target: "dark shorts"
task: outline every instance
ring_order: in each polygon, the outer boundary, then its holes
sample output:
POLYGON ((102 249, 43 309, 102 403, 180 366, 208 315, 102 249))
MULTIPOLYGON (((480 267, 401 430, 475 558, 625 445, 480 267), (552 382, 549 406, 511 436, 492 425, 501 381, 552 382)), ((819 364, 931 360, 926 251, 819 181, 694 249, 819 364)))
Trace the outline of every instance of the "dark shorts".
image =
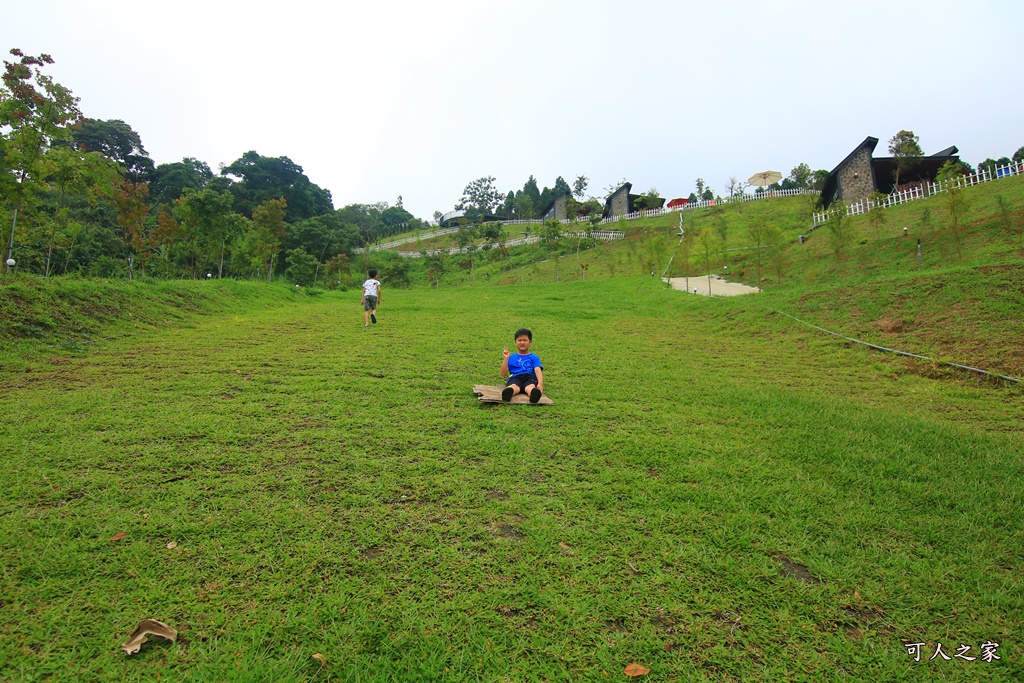
POLYGON ((509 377, 506 382, 506 386, 510 386, 515 385, 519 387, 520 391, 525 391, 526 386, 539 384, 536 375, 532 374, 522 374, 509 377))
POLYGON ((377 309, 378 297, 371 295, 365 295, 364 298, 364 311, 373 311, 377 309))

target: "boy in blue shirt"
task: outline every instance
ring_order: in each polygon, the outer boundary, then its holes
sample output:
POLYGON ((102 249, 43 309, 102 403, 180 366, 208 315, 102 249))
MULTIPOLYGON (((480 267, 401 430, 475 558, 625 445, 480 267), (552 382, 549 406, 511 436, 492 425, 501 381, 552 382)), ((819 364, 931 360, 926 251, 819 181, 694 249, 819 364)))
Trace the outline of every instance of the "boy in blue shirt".
POLYGON ((540 399, 543 393, 543 378, 542 365, 540 359, 529 351, 532 344, 532 334, 530 330, 524 328, 516 331, 514 337, 517 353, 511 355, 506 345, 503 351, 503 359, 500 371, 501 376, 509 375, 506 385, 502 392, 502 401, 509 402, 515 394, 524 393, 528 395, 530 403, 536 404, 540 399))

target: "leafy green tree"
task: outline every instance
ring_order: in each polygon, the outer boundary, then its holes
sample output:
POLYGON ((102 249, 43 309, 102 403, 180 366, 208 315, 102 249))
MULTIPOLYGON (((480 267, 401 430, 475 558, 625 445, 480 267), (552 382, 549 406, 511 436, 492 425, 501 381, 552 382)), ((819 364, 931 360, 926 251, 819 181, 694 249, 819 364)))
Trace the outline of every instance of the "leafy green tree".
POLYGON ((789 175, 789 179, 794 183, 797 188, 808 188, 812 180, 812 176, 813 172, 807 163, 801 163, 792 169, 789 175))
POLYGON ((589 178, 584 175, 580 175, 575 179, 572 190, 572 194, 579 200, 582 200, 586 192, 589 182, 589 178))
POLYGON ((254 256, 265 269, 267 276, 267 281, 270 282, 274 266, 274 259, 280 248, 286 233, 285 225, 286 201, 282 199, 271 199, 263 202, 254 209, 252 218, 255 224, 254 231, 257 245, 254 251, 254 256))
POLYGON ((383 236, 387 236, 384 232, 384 226, 381 220, 382 211, 376 205, 364 204, 351 204, 337 210, 338 219, 343 223, 356 226, 365 245, 371 243, 383 236))
POLYGON ((1009 165, 1012 161, 1006 157, 1001 157, 998 159, 987 158, 978 165, 979 170, 984 170, 994 176, 998 168, 1009 165))
POLYGON ((515 193, 510 190, 507 194, 503 203, 499 210, 501 215, 503 215, 507 220, 511 220, 515 209, 515 193))
POLYGON ((134 183, 147 182, 152 179, 154 165, 142 144, 139 134, 127 123, 118 119, 104 121, 99 119, 85 119, 75 126, 73 134, 74 143, 79 147, 91 152, 97 152, 121 165, 124 169, 125 178, 134 183))
POLYGON ((147 238, 146 227, 150 214, 150 207, 148 201, 148 184, 124 179, 115 189, 112 199, 114 204, 117 208, 117 221, 122 230, 122 237, 130 252, 128 257, 129 269, 129 276, 134 280, 134 266, 132 253, 142 253, 147 238))
POLYGON ((312 183, 304 173, 302 167, 287 157, 266 158, 253 151, 249 151, 236 161, 221 170, 221 174, 239 179, 230 185, 230 189, 235 198, 235 210, 250 217, 256 207, 269 200, 284 199, 287 207, 286 221, 290 223, 334 211, 330 192, 312 183))
POLYGON ((285 271, 285 276, 290 282, 304 286, 314 286, 319 264, 317 258, 307 253, 302 247, 298 247, 289 251, 286 257, 287 267, 285 271))
MULTIPOLYGON (((66 200, 71 196, 79 197, 92 206, 97 206, 98 198, 109 196, 120 180, 118 169, 113 162, 94 152, 83 152, 67 145, 61 145, 48 149, 43 156, 42 173, 55 198, 46 252, 45 278, 50 275, 53 251, 59 240, 66 243, 72 218, 66 200)), ((82 226, 80 222, 76 222, 75 230, 80 231, 82 226)))
POLYGON ((536 217, 536 206, 532 198, 525 191, 521 191, 516 195, 515 202, 515 214, 517 218, 529 220, 536 217))
POLYGON ((19 211, 32 207, 40 192, 46 189, 46 168, 42 161, 45 150, 72 138, 70 125, 81 118, 77 99, 70 91, 43 72, 43 67, 55 63, 47 53, 37 56, 25 55, 20 49, 11 49, 10 54, 21 59, 14 61, 3 60, 5 66, 0 89, 0 193, 13 212, 7 259, 12 259, 19 211))
POLYGON ((835 202, 832 206, 830 210, 826 225, 831 237, 832 245, 837 258, 840 261, 844 260, 846 253, 846 249, 850 239, 850 220, 848 216, 848 205, 844 202, 835 202))
POLYGON ((958 181, 962 174, 959 165, 951 161, 947 161, 942 167, 937 175, 937 181, 945 186, 945 190, 942 194, 942 201, 948 213, 950 222, 950 232, 953 236, 958 258, 958 262, 962 263, 963 247, 966 236, 966 225, 964 220, 969 204, 968 198, 964 188, 959 186, 958 181))
POLYGON ((476 239, 477 235, 477 230, 474 224, 468 223, 458 225, 458 230, 455 234, 455 240, 460 250, 464 250, 470 243, 476 239))
POLYGON ((530 175, 523 187, 522 192, 529 197, 535 210, 541 206, 541 194, 536 180, 533 175, 530 175))
POLYGON ((880 192, 875 192, 869 197, 872 203, 872 207, 868 214, 869 223, 875 228, 876 239, 880 238, 881 234, 886 222, 886 216, 883 204, 887 198, 885 194, 880 192))
POLYGON ((1024 161, 1024 145, 1016 150, 1012 156, 1012 160, 1019 163, 1024 161))
POLYGON ((214 177, 212 171, 206 163, 190 157, 186 157, 179 162, 175 162, 159 165, 154 169, 150 183, 150 196, 153 201, 170 205, 179 198, 186 188, 197 190, 206 187, 214 177))
POLYGON ((410 224, 414 217, 413 215, 400 206, 395 206, 387 209, 382 212, 380 218, 381 223, 386 229, 389 234, 398 234, 402 228, 410 224))
POLYGON ((487 244, 491 246, 497 245, 502 246, 506 238, 506 232, 503 227, 503 224, 499 222, 488 222, 480 225, 479 234, 482 240, 487 244))
POLYGON ((482 218, 493 213, 502 202, 503 196, 496 188, 494 184, 495 180, 494 176, 486 176, 474 180, 467 184, 463 191, 463 196, 454 208, 465 211, 468 218, 482 218))
POLYGON ((564 227, 561 222, 552 219, 544 222, 539 233, 541 243, 553 248, 557 249, 560 245, 565 235, 564 227))
POLYGON ((227 244, 233 237, 233 230, 239 224, 232 220, 234 199, 230 192, 218 193, 207 188, 200 190, 186 189, 175 205, 175 211, 181 222, 186 242, 192 249, 192 275, 196 275, 200 257, 210 260, 216 260, 219 279, 223 274, 223 263, 227 244))
POLYGON ((827 170, 820 169, 813 172, 811 176, 809 189, 820 192, 824 189, 824 186, 830 174, 827 170))
POLYGON ((763 219, 758 219, 747 223, 746 229, 751 256, 754 262, 758 290, 761 291, 761 286, 765 253, 765 250, 768 245, 768 239, 769 227, 763 219))
POLYGON ((314 287, 318 281, 322 264, 341 253, 352 254, 361 242, 358 226, 341 222, 338 211, 315 217, 290 225, 282 246, 287 252, 299 247, 317 259, 313 282, 314 287))
POLYGON ((894 172, 894 189, 899 187, 901 176, 911 169, 923 155, 918 136, 911 131, 901 130, 889 140, 888 145, 889 152, 896 160, 894 172))

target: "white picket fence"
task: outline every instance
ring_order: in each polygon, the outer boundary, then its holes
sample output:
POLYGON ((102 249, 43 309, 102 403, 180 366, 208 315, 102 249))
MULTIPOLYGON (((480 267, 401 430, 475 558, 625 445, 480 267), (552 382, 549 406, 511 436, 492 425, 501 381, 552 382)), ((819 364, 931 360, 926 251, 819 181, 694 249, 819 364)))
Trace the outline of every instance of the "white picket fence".
MULTIPOLYGON (((852 216, 864 214, 875 208, 886 208, 918 199, 931 196, 945 192, 949 183, 954 183, 955 187, 962 188, 1002 178, 1024 174, 1024 162, 1014 162, 991 170, 982 169, 973 174, 960 176, 954 180, 943 183, 923 183, 899 192, 895 192, 876 202, 868 198, 846 205, 846 216, 852 216)), ((831 215, 831 211, 813 212, 812 219, 812 229, 826 223, 831 215)))
POLYGON ((626 214, 603 219, 600 224, 614 223, 619 220, 632 220, 680 212, 695 209, 711 207, 723 204, 752 201, 774 197, 795 196, 805 194, 818 194, 818 191, 803 189, 788 189, 786 190, 773 190, 751 194, 743 193, 734 195, 730 197, 707 200, 701 200, 670 208, 665 207, 654 209, 640 210, 626 214))

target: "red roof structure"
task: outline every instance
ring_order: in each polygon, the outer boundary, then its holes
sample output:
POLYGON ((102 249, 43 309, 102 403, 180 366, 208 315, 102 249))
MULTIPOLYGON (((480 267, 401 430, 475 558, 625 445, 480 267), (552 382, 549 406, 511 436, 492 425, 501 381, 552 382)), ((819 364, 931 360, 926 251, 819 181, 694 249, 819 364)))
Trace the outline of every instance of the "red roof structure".
POLYGON ((674 198, 667 203, 667 208, 674 208, 684 206, 689 202, 689 198, 674 198))

